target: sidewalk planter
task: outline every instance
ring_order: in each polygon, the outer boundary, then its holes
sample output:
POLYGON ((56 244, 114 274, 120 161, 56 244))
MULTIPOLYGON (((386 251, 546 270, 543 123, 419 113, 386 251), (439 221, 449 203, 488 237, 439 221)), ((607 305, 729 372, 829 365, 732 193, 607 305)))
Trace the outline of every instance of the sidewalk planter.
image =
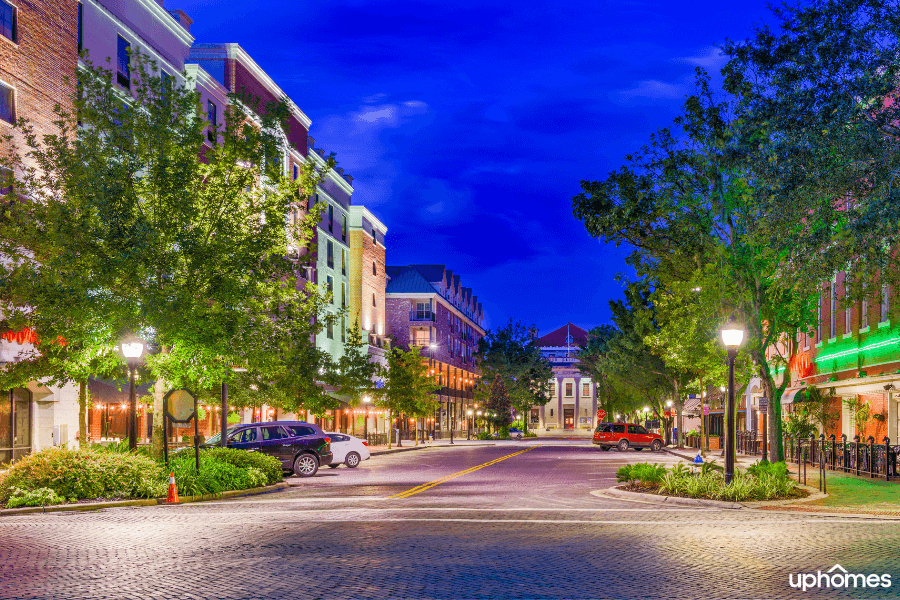
POLYGON ((721 449, 720 438, 719 436, 709 436, 709 450, 716 450, 721 449))

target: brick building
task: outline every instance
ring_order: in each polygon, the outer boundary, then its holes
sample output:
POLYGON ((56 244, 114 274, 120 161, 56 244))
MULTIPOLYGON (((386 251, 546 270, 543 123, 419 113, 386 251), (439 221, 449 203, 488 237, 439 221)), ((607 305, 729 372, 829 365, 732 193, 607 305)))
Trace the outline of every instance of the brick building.
POLYGON ((386 293, 387 327, 394 343, 406 347, 419 346, 429 362, 429 371, 436 376, 441 387, 438 394, 439 406, 433 421, 436 434, 453 430, 464 436, 469 426, 467 411, 474 406, 474 385, 478 372, 473 360, 479 341, 484 335, 482 306, 469 288, 461 286, 460 277, 441 265, 387 266, 388 283, 386 293))
POLYGON ((582 429, 593 430, 596 424, 597 401, 596 396, 596 387, 590 376, 583 375, 578 368, 577 354, 587 343, 587 331, 570 322, 537 339, 536 344, 540 350, 542 356, 550 362, 554 376, 551 382, 551 400, 547 405, 532 408, 529 418, 530 426, 538 428, 569 429, 582 429))

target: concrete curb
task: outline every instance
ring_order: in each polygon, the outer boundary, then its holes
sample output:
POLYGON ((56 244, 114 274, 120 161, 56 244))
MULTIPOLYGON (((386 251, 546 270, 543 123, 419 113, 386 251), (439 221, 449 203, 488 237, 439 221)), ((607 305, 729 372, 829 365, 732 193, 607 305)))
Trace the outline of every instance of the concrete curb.
POLYGON ((729 509, 742 509, 746 507, 741 503, 678 497, 666 496, 637 492, 633 492, 611 488, 601 490, 597 490, 590 492, 594 496, 605 496, 630 500, 634 500, 651 503, 658 504, 689 506, 694 506, 729 509))
MULTIPOLYGON (((72 504, 53 505, 44 507, 26 507, 10 509, 0 509, 0 516, 12 516, 24 514, 97 510, 107 508, 167 505, 165 499, 159 498, 150 499, 126 500, 118 501, 72 504)), ((287 482, 282 482, 261 488, 254 488, 246 490, 235 490, 212 494, 181 497, 179 504, 224 499, 261 494, 288 488, 287 482)))

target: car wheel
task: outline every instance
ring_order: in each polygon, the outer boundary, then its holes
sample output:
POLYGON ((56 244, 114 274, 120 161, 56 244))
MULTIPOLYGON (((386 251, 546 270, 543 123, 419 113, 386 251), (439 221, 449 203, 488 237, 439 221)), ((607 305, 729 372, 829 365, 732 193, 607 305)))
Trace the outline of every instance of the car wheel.
POLYGON ((340 465, 338 464, 329 464, 328 467, 333 469, 338 467, 340 465))
POLYGON ((521 434, 517 434, 516 437, 517 440, 521 440, 523 439, 523 435, 521 434))
POLYGON ((311 477, 318 471, 319 465, 317 458, 311 454, 301 454, 295 459, 293 471, 298 477, 311 477))
POLYGON ((348 468, 354 468, 358 466, 360 462, 360 456, 357 452, 352 452, 347 455, 345 459, 345 463, 348 468))
POLYGON ((660 451, 662 446, 662 442, 659 440, 654 440, 651 445, 651 447, 652 451, 656 452, 660 451))
POLYGON ((629 445, 628 441, 624 439, 623 439, 618 442, 617 447, 618 451, 623 452, 624 452, 628 449, 629 445))

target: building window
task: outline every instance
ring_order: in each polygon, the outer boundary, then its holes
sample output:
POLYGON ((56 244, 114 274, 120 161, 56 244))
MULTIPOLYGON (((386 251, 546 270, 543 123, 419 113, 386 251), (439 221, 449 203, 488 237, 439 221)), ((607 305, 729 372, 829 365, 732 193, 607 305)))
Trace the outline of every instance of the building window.
POLYGON ((566 344, 572 344, 574 340, 574 339, 572 335, 567 335, 566 338, 566 344))
POLYGON ((414 329, 412 332, 412 341, 413 345, 418 346, 426 346, 430 344, 430 329, 414 329))
POLYGON ((328 228, 329 232, 333 233, 334 217, 334 212, 333 205, 329 204, 328 207, 328 228))
POLYGON ((376 295, 374 292, 372 295, 372 305, 373 307, 377 307, 376 295))
POLYGON ((817 307, 817 323, 816 338, 817 342, 821 341, 822 337, 822 321, 823 303, 821 295, 819 296, 817 307))
POLYGON ((342 268, 341 270, 343 275, 347 275, 346 264, 346 254, 344 249, 341 250, 342 260, 342 268))
POLYGON ((0 83, 0 120, 5 121, 11 124, 15 124, 15 90, 11 87, 1 82, 0 83))
POLYGON ((342 316, 341 323, 341 343, 346 342, 346 323, 344 318, 342 316))
POLYGON ((372 267, 372 272, 373 276, 377 276, 377 267, 375 262, 373 260, 372 267))
POLYGON ((130 87, 130 43, 121 36, 117 36, 117 81, 119 85, 128 88, 130 87))
POLYGON ((326 276, 326 288, 327 292, 333 295, 334 289, 333 282, 333 278, 330 276, 326 276))
POLYGON ((867 299, 863 299, 861 305, 861 320, 860 327, 865 328, 869 327, 869 307, 867 299))
POLYGON ((565 386, 565 396, 568 397, 572 397, 574 392, 574 388, 573 383, 566 383, 565 386))
POLYGON ((296 180, 298 179, 299 172, 298 165, 294 164, 293 167, 293 179, 296 180))
POLYGON ((554 416, 554 412, 552 408, 550 410, 550 416, 552 417, 554 416))
POLYGON ((332 339, 334 338, 333 331, 333 323, 330 319, 327 323, 326 328, 326 335, 328 339, 332 339))
POLYGON ((425 302, 416 302, 415 320, 432 320, 431 301, 425 302))
POLYGON ((341 290, 342 288, 341 299, 341 304, 342 308, 346 308, 346 283, 342 281, 341 290))
MULTIPOLYGON (((0 35, 16 43, 17 35, 17 8, 4 0, 0 0, 0 35)), ((79 15, 81 14, 79 8, 79 15)))
POLYGON ((207 118, 208 116, 209 128, 207 134, 208 140, 215 143, 217 138, 217 127, 218 123, 217 118, 217 106, 212 101, 208 100, 207 105, 208 109, 207 118))
MULTIPOLYGON (((79 2, 78 7, 78 27, 77 36, 78 50, 80 53, 83 49, 83 4, 79 2)), ((3 0, 0 0, 1 4, 3 0)))
POLYGON ((847 334, 851 333, 851 309, 849 306, 845 308, 844 315, 845 324, 844 333, 847 334))
POLYGON ((11 169, 0 167, 0 197, 7 195, 13 190, 13 172, 11 169))
POLYGON ((555 397, 556 395, 556 385, 555 383, 551 383, 550 386, 550 395, 555 397))
POLYGON ((345 242, 347 241, 347 226, 346 219, 345 217, 342 221, 342 241, 345 242))
POLYGON ((837 312, 837 288, 836 284, 831 284, 830 309, 830 338, 836 338, 837 312))
POLYGON ((582 396, 587 397, 591 396, 590 395, 590 384, 588 383, 582 383, 582 396))
POLYGON ((334 269, 334 258, 333 243, 329 239, 326 243, 327 253, 327 267, 334 269))
POLYGON ((881 289, 881 309, 880 322, 884 322, 888 321, 889 317, 889 288, 887 284, 882 284, 881 289))

